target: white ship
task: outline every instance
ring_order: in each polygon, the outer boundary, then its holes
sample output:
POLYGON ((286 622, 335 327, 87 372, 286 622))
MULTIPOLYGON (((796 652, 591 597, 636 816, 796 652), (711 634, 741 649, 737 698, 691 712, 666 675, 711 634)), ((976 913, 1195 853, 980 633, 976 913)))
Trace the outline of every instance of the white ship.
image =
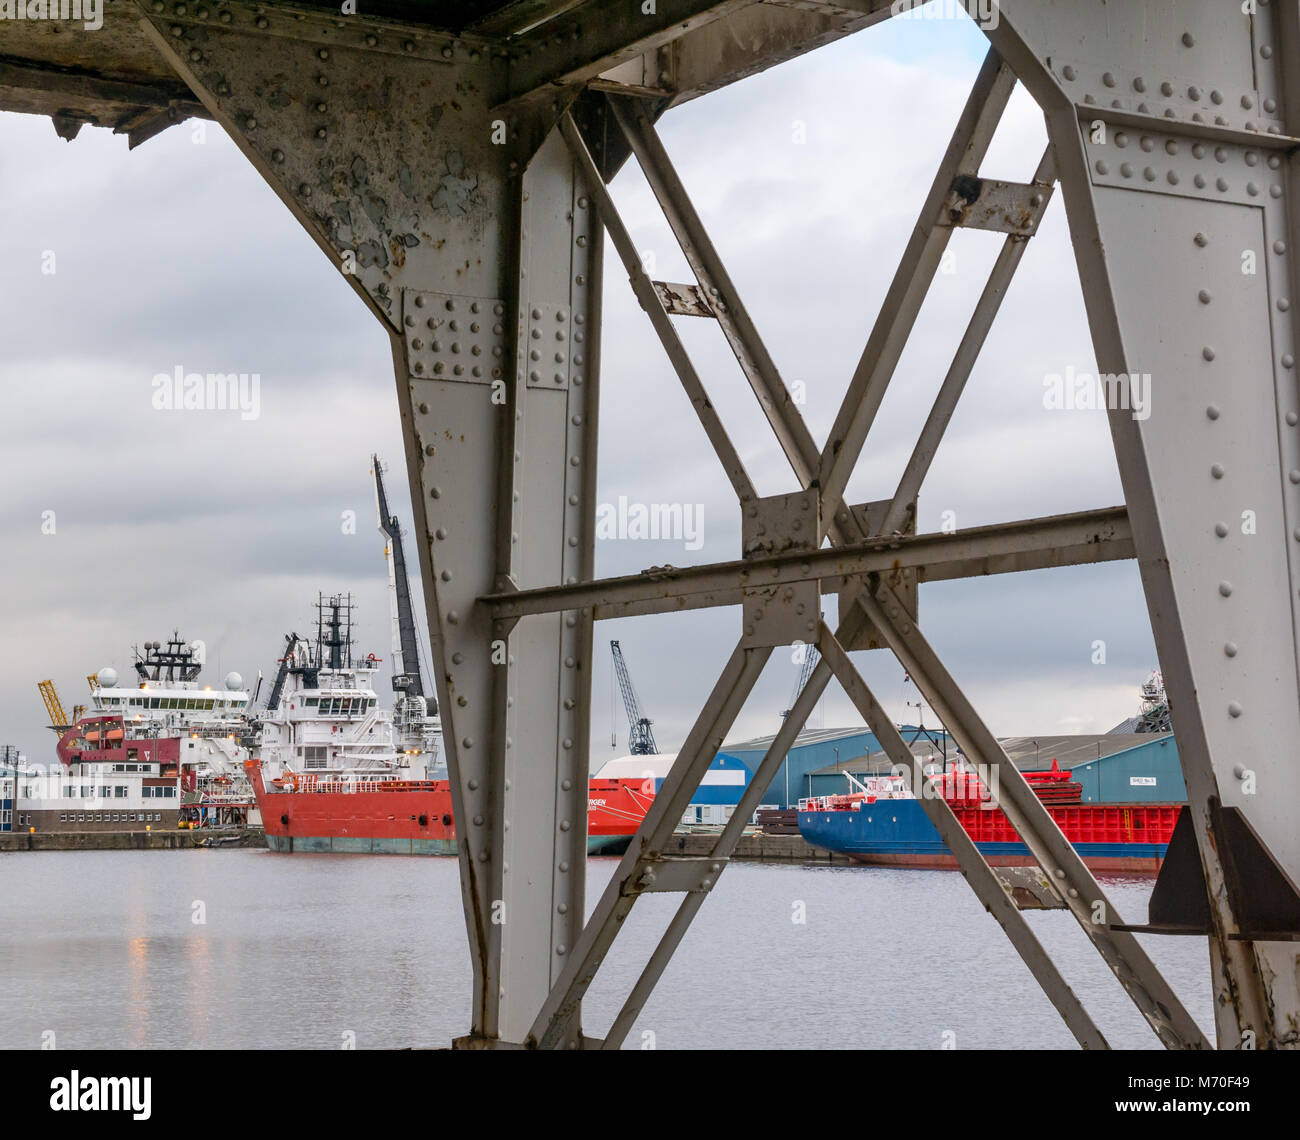
POLYGON ((373 682, 383 663, 373 654, 358 657, 354 652, 352 632, 353 601, 350 595, 319 596, 317 631, 312 641, 290 633, 265 709, 260 715, 261 728, 257 751, 265 780, 277 786, 360 785, 379 780, 415 781, 427 779, 440 762, 439 719, 427 715, 423 701, 402 693, 393 712, 382 705, 373 682))
POLYGON ((136 830, 195 825, 258 825, 260 821, 245 766, 249 753, 247 713, 254 699, 236 672, 228 673, 220 689, 202 685, 203 645, 174 635, 166 642, 149 642, 134 650, 135 686, 121 685, 116 671, 109 666, 88 677, 91 702, 67 718, 51 681, 39 683, 57 736, 57 763, 33 767, 30 778, 21 779, 16 809, 18 826, 33 831, 85 831, 136 830))
POLYGON ((384 536, 390 595, 393 708, 387 710, 374 688, 374 679, 383 662, 372 653, 361 657, 354 652, 352 595, 318 596, 316 636, 312 641, 289 633, 265 710, 261 713, 257 754, 266 783, 280 788, 301 786, 362 787, 377 781, 420 781, 445 777, 436 699, 425 694, 400 526, 388 508, 380 460, 372 456, 379 529, 384 536))

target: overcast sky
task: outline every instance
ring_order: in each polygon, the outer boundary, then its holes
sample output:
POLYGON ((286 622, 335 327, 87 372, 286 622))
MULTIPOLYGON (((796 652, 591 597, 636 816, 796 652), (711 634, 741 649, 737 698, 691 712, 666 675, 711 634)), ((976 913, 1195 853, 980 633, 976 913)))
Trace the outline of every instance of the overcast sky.
MULTIPOLYGON (((383 544, 375 529, 369 453, 389 458, 394 508, 410 522, 388 337, 219 128, 180 125, 129 154, 124 137, 89 128, 66 144, 46 119, 0 113, 0 327, 5 405, 0 421, 3 654, 0 658, 0 738, 45 761, 54 747, 35 683, 53 677, 68 707, 86 697, 85 675, 109 664, 128 674, 133 644, 179 632, 209 646, 208 684, 235 668, 247 679, 273 670, 286 631, 307 626, 317 590, 355 592, 362 644, 387 659, 389 631, 383 544), (260 374, 261 417, 154 409, 152 377, 176 369, 260 374), (356 533, 343 533, 345 511, 356 512, 356 533)), ((807 384, 805 413, 817 440, 824 440, 985 48, 968 23, 895 20, 670 112, 660 130, 786 381, 807 384)), ((960 528, 1123 502, 1104 412, 1045 410, 1043 375, 1095 366, 1062 206, 1057 199, 1029 249, 920 497, 920 530, 936 530, 948 510, 960 528)), ((932 585, 921 591, 921 626, 998 735, 1105 731, 1136 710, 1137 686, 1157 661, 1135 564, 1121 563, 932 585), (1106 664, 1092 664, 1094 641, 1105 641, 1106 664)), ((703 504, 704 548, 688 552, 681 542, 601 541, 596 560, 601 575, 738 557, 740 517, 730 489, 621 270, 608 264, 601 425, 600 501, 703 504)), ((676 749, 740 632, 737 610, 602 623, 594 666, 593 767, 612 755, 609 638, 619 638, 662 749, 676 749)), ((853 502, 890 497, 1001 242, 996 234, 956 232, 954 272, 937 278, 848 492, 853 502)), ((715 325, 678 319, 711 396, 763 494, 795 490, 795 481, 715 325)), ((613 187, 640 249, 654 253, 658 278, 690 279, 640 173, 629 163, 613 187)), ((982 173, 1027 181, 1045 144, 1041 115, 1018 91, 982 173)), ((775 732, 798 672, 786 651, 778 651, 730 738, 775 732)), ((857 655, 865 676, 898 719, 915 719, 916 692, 886 652, 857 655)), ((841 692, 830 690, 814 723, 860 724, 841 692)), ((611 713, 620 754, 627 746, 621 706, 611 713)))

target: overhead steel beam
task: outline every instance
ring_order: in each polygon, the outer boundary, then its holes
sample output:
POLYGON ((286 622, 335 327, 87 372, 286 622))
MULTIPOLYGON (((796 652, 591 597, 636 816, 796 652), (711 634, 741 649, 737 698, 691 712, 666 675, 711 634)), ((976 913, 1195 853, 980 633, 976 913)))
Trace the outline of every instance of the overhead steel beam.
POLYGON ((57 100, 60 107, 79 105, 98 115, 105 104, 116 105, 125 113, 133 109, 174 107, 188 116, 212 117, 183 83, 144 82, 111 78, 78 69, 53 67, 47 64, 19 58, 0 56, 0 108, 17 108, 16 94, 38 92, 43 96, 57 100))
POLYGON ((587 0, 512 0, 489 14, 478 19, 466 26, 466 31, 485 36, 504 38, 519 36, 539 28, 555 18, 582 6, 587 0))
POLYGON ((671 42, 657 64, 672 90, 674 107, 719 89, 888 19, 894 12, 893 0, 844 0, 838 3, 805 2, 801 0, 766 0, 762 4, 746 8, 722 23, 693 29, 671 42))
POLYGON ((506 101, 517 101, 530 96, 548 96, 556 89, 580 85, 630 59, 641 56, 693 29, 743 10, 759 0, 659 0, 648 13, 636 2, 613 8, 599 0, 588 0, 562 17, 511 41, 506 101))
POLYGON ((512 621, 529 615, 589 609, 597 620, 741 603, 745 587, 792 584, 820 579, 851 578, 873 573, 893 574, 906 569, 918 569, 921 581, 938 581, 1133 558, 1132 538, 1124 508, 1108 509, 963 530, 952 534, 897 535, 814 551, 803 551, 696 567, 660 567, 637 574, 595 581, 483 595, 478 601, 498 620, 512 621))

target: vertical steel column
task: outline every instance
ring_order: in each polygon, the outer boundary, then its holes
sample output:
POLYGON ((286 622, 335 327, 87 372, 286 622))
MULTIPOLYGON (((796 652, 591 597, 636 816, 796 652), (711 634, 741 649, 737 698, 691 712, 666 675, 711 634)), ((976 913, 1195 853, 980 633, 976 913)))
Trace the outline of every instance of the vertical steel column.
POLYGON ((1225 880, 1226 835, 1214 833, 1219 806, 1240 811, 1267 854, 1293 883, 1300 881, 1300 768, 1294 760, 1300 725, 1300 402, 1295 373, 1295 135, 1299 129, 1296 1, 1254 6, 1190 0, 1174 5, 1116 5, 1097 0, 1004 0, 989 38, 1044 108, 1057 158, 1101 373, 1148 378, 1151 399, 1145 418, 1112 405, 1111 427, 1177 737, 1210 904, 1219 1044, 1300 1045, 1300 966, 1294 942, 1252 940, 1242 918, 1251 901, 1225 880))
MULTIPOLYGON (((511 585, 522 588, 587 579, 593 575, 597 405, 602 230, 562 137, 553 129, 526 169, 522 184, 514 396, 510 408, 510 449, 500 470, 510 473, 509 507, 498 514, 511 528, 499 535, 499 562, 511 585)), ((498 693, 497 723, 505 725, 491 767, 499 781, 502 921, 499 925, 502 1008, 498 1031, 504 1041, 522 1042, 542 1001, 564 965, 582 927, 585 892, 592 634, 591 614, 569 612, 516 625, 510 637, 504 703, 498 693)), ((580 1042, 579 1018, 573 1019, 568 1045, 580 1042)))
MULTIPOLYGON (((142 4, 146 32, 383 323, 392 338, 397 383, 460 850, 460 865, 474 971, 471 1045, 521 1041, 565 960, 583 914, 592 620, 582 613, 547 616, 512 630, 496 625, 474 599, 489 591, 581 580, 592 573, 602 235, 563 141, 537 110, 513 109, 508 120, 493 105, 506 88, 506 64, 489 43, 360 17, 280 13, 237 2, 176 17, 142 4)), ((580 1017, 573 1016, 560 1045, 581 1041, 580 1017)))

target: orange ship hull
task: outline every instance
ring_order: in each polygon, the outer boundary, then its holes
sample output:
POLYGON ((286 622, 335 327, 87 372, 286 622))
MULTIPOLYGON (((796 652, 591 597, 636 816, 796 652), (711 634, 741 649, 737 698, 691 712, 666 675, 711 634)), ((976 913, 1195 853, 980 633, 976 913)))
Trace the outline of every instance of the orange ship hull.
MULTIPOLYGON (((263 821, 268 846, 272 851, 454 855, 458 850, 449 781, 378 782, 362 791, 356 787, 292 776, 281 786, 265 786, 260 765, 254 762, 247 765, 263 821)), ((654 798, 654 780, 592 779, 589 786, 588 848, 591 853, 616 854, 626 848, 654 798)))

